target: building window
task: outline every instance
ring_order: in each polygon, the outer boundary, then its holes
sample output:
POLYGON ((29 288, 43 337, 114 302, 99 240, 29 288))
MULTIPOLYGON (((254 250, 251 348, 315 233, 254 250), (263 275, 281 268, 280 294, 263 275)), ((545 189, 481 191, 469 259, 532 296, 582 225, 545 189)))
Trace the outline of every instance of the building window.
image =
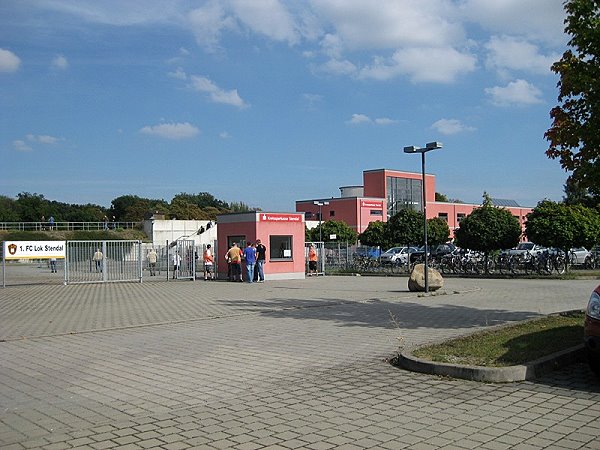
POLYGON ((236 243, 242 250, 246 245, 246 237, 245 235, 241 235, 237 236, 235 235, 233 236, 228 236, 227 239, 228 248, 232 247, 233 243, 236 243))
POLYGON ((457 222, 460 223, 466 216, 466 214, 462 213, 458 213, 457 216, 457 222))
POLYGON ((284 235, 270 235, 270 260, 293 260, 292 247, 292 236, 284 235))
POLYGON ((443 220, 447 223, 448 223, 448 213, 440 213, 439 212, 438 217, 443 220))
POLYGON ((313 217, 313 213, 311 212, 305 212, 305 219, 311 219, 313 217))
POLYGON ((382 216, 383 214, 382 210, 370 210, 370 215, 377 216, 382 216))
POLYGON ((388 219, 396 214, 403 209, 412 209, 420 212, 422 208, 422 179, 416 179, 393 177, 387 176, 386 181, 387 211, 388 219))
POLYGON ((334 210, 330 210, 329 215, 331 216, 329 217, 333 217, 335 216, 335 212, 334 210))

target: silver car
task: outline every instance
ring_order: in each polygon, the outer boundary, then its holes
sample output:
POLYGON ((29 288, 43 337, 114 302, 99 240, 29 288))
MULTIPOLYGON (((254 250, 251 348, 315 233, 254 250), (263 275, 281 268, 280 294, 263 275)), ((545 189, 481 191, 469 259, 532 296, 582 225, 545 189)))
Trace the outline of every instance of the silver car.
POLYGON ((393 264, 406 264, 408 260, 408 255, 413 252, 417 250, 415 247, 393 247, 381 254, 380 258, 380 262, 382 265, 393 264))

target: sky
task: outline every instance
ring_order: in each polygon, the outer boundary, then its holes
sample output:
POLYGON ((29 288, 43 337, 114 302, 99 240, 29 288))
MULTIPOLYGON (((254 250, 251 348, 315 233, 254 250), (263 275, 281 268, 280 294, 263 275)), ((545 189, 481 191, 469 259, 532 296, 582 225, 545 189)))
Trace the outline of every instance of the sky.
POLYGON ((175 194, 208 192, 226 202, 240 202, 269 211, 295 211, 295 200, 339 197, 341 186, 362 185, 362 171, 382 168, 421 173, 421 157, 403 153, 403 147, 437 141, 444 147, 426 154, 426 172, 436 175, 436 191, 462 202, 480 204, 484 191, 494 198, 510 199, 530 208, 543 199, 562 200, 567 173, 545 155, 548 145, 543 135, 550 125, 549 110, 557 104, 557 77, 549 68, 567 48, 562 0, 162 0, 5 0, 0 3, 0 155, 1 161, 0 194, 14 198, 22 192, 43 194, 47 199, 68 203, 108 205, 122 194, 170 201, 175 194))

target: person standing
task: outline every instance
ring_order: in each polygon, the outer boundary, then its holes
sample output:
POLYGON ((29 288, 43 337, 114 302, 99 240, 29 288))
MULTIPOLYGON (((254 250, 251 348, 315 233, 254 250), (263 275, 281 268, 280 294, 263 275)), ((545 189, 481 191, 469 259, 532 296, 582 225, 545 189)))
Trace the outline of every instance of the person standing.
POLYGON ((252 243, 248 241, 247 246, 244 250, 244 257, 246 265, 247 282, 252 284, 254 276, 256 259, 256 250, 252 243))
POLYGON ((98 247, 92 258, 95 263, 96 272, 102 272, 102 268, 103 254, 98 247))
POLYGON ((53 258, 55 257, 51 258, 50 259, 50 263, 51 273, 57 273, 57 258, 53 258))
POLYGON ((158 256, 156 251, 153 247, 148 254, 147 256, 148 264, 149 264, 150 276, 155 276, 156 274, 156 266, 158 258, 158 256))
POLYGON ((308 276, 318 275, 317 274, 317 264, 318 258, 316 250, 313 244, 310 244, 309 249, 309 272, 308 276))
POLYGON ((178 278, 182 259, 181 256, 177 250, 173 255, 172 259, 173 265, 173 272, 172 279, 174 279, 178 278))
POLYGON ((256 242, 256 264, 254 276, 254 280, 260 283, 264 283, 264 266, 266 259, 266 247, 259 238, 256 242))
POLYGON ((232 281, 243 281, 242 277, 241 266, 242 253, 240 248, 237 245, 237 243, 233 243, 232 246, 227 253, 226 257, 230 260, 231 270, 231 275, 232 281))
POLYGON ((49 229, 52 230, 54 229, 55 221, 54 217, 52 216, 50 216, 49 221, 49 229))
POLYGON ((211 244, 207 244, 206 248, 203 253, 204 271, 204 280, 206 281, 209 279, 214 281, 214 258, 213 253, 211 248, 211 244))

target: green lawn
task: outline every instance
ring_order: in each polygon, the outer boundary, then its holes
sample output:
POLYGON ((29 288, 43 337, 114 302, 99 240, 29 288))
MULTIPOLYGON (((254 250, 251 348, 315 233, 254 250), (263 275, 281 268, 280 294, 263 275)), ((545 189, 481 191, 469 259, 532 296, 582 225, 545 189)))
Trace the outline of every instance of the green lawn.
POLYGON ((583 330, 584 312, 571 312, 546 317, 488 331, 481 332, 435 345, 424 347, 414 351, 413 355, 419 358, 433 361, 463 365, 469 365, 499 367, 523 364, 553 353, 573 347, 583 342, 583 330))

